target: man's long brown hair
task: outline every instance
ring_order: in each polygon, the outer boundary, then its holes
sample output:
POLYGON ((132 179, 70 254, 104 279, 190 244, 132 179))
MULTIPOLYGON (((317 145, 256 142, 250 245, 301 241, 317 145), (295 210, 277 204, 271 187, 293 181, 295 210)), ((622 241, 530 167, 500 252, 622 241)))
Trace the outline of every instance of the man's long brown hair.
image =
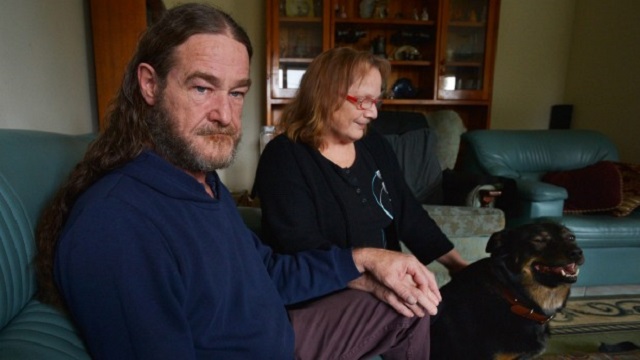
POLYGON ((298 91, 294 99, 284 108, 278 127, 278 131, 283 132, 294 141, 299 141, 315 148, 322 147, 321 136, 332 115, 342 104, 350 86, 363 78, 370 69, 377 69, 380 73, 384 83, 390 71, 390 63, 385 59, 374 55, 367 51, 361 51, 346 47, 327 50, 315 58, 311 63, 302 77, 298 91))
POLYGON ((245 45, 250 59, 252 55, 252 47, 248 35, 227 13, 210 6, 199 4, 187 4, 169 9, 162 18, 147 30, 140 40, 135 53, 126 69, 120 90, 110 105, 106 118, 108 125, 104 131, 89 147, 82 161, 76 166, 63 186, 59 189, 52 202, 43 212, 36 230, 37 253, 36 258, 37 279, 39 286, 38 297, 41 301, 64 308, 64 303, 54 282, 53 267, 57 242, 70 211, 77 198, 89 187, 108 172, 123 165, 134 158, 146 149, 154 149, 154 144, 149 131, 148 114, 150 107, 142 97, 137 77, 138 64, 147 63, 155 69, 161 89, 165 86, 167 74, 175 64, 175 49, 193 35, 200 34, 220 34, 228 36, 245 45))

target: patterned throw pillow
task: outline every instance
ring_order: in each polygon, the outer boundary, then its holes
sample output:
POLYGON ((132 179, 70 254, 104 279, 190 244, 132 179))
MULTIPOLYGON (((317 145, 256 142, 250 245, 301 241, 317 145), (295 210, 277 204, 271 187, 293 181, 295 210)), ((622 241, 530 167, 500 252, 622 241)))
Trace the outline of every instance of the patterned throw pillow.
POLYGON ((626 216, 640 206, 640 164, 616 163, 617 166, 621 174, 623 183, 623 191, 622 202, 617 208, 612 211, 613 215, 618 216, 626 216))
POLYGON ((443 170, 446 169, 455 169, 460 146, 460 136, 467 130, 464 125, 463 121, 455 111, 449 110, 440 110, 427 115, 427 121, 431 129, 436 132, 438 141, 437 151, 437 155, 443 170))

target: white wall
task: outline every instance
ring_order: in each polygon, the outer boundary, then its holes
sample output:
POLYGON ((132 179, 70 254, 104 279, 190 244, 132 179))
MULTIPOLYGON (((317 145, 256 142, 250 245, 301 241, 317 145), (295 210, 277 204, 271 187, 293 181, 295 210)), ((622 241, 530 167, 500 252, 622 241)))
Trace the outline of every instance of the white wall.
POLYGON ((564 103, 565 76, 569 60, 575 0, 537 0, 533 1, 511 0, 502 0, 498 35, 498 43, 495 68, 491 129, 543 129, 548 128, 551 105, 564 103))
POLYGON ((66 133, 87 133, 97 128, 97 119, 94 96, 90 83, 92 67, 87 40, 87 23, 85 19, 85 0, 3 0, 0 9, 0 128, 12 128, 35 129, 66 133))
MULTIPOLYGON (((98 130, 88 1, 82 0, 2 0, 0 7, 0 128, 34 129, 66 133, 83 133, 98 130)), ((221 171, 221 177, 231 190, 251 189, 259 152, 258 139, 259 128, 264 118, 265 81, 265 6, 263 1, 206 0, 230 13, 246 29, 254 44, 251 76, 254 84, 247 98, 243 116, 243 138, 236 162, 231 168, 221 171)), ((166 1, 168 7, 185 1, 166 1)))
POLYGON ((538 0, 534 1, 502 0, 493 97, 491 129, 547 129, 551 105, 565 103, 574 105, 572 128, 600 130, 618 145, 621 161, 640 163, 640 50, 640 0, 614 0, 610 1, 592 0, 538 0))
POLYGON ((574 127, 599 130, 613 139, 618 146, 621 160, 627 162, 640 163, 640 1, 630 0, 603 1, 597 0, 579 0, 577 4, 574 34, 568 71, 566 77, 566 101, 574 104, 574 127))

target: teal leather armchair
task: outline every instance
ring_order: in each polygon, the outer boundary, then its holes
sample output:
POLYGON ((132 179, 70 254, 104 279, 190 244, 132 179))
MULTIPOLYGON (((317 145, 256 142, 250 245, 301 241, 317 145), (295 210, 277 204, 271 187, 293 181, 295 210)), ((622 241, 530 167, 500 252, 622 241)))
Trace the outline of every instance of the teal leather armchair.
POLYGON ((0 129, 0 360, 33 359, 91 359, 69 318, 53 307, 40 303, 34 296, 37 289, 33 259, 36 250, 34 236, 36 225, 41 211, 76 163, 80 160, 93 136, 89 135, 64 135, 37 131, 0 129))
POLYGON ((618 151, 614 143, 600 132, 589 130, 477 130, 465 133, 462 137, 464 151, 460 160, 460 168, 465 171, 514 179, 517 185, 517 206, 513 209, 504 209, 507 216, 507 227, 539 220, 557 221, 572 229, 585 253, 586 262, 581 270, 578 285, 588 286, 640 284, 640 267, 636 265, 640 259, 640 211, 636 210, 626 217, 617 217, 607 213, 568 214, 562 211, 569 194, 565 188, 542 181, 543 176, 549 172, 581 169, 604 160, 619 161, 618 151))

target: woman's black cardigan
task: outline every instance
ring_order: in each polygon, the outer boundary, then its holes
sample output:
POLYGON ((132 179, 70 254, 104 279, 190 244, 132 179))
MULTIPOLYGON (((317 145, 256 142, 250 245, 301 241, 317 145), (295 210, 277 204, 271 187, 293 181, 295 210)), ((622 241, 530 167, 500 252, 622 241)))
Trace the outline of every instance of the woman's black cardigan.
MULTIPOLYGON (((293 253, 303 250, 328 248, 332 243, 342 247, 351 247, 359 233, 350 214, 358 209, 347 209, 345 203, 333 190, 337 188, 328 172, 333 171, 319 152, 304 144, 293 142, 283 135, 279 135, 268 143, 259 160, 254 188, 262 208, 262 240, 280 253, 293 253)), ((371 154, 386 184, 393 206, 395 232, 387 239, 388 249, 400 250, 399 240, 423 263, 428 264, 451 250, 453 245, 415 198, 407 185, 394 152, 386 140, 372 128, 360 141, 371 154)))

